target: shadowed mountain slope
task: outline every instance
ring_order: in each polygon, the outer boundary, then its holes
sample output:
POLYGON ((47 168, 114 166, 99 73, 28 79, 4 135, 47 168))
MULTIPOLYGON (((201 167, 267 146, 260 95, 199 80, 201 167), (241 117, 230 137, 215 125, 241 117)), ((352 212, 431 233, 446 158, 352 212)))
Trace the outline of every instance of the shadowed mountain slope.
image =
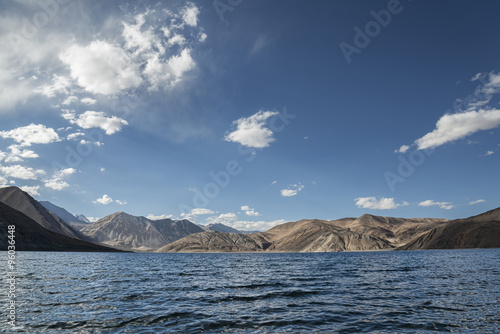
POLYGON ((118 250, 72 238, 53 232, 41 226, 31 218, 5 204, 0 202, 0 227, 3 231, 0 235, 0 247, 3 251, 8 249, 8 225, 16 225, 14 236, 16 251, 81 251, 86 252, 90 251, 97 252, 114 252, 118 250))

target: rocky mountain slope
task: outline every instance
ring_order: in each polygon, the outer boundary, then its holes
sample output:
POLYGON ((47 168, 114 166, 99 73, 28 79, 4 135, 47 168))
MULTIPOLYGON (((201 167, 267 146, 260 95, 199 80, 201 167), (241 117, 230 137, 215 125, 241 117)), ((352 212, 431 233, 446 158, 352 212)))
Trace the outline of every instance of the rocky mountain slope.
POLYGON ((52 213, 56 215, 60 218, 66 223, 72 227, 77 230, 81 230, 84 227, 91 223, 81 219, 72 214, 65 209, 54 204, 48 201, 40 201, 39 203, 52 213))
POLYGON ((113 252, 118 250, 72 238, 53 232, 43 227, 26 215, 19 211, 14 209, 7 205, 0 202, 0 229, 3 231, 0 235, 0 250, 7 250, 8 242, 8 225, 15 225, 15 243, 16 251, 78 251, 113 252))
POLYGON ((122 249, 141 251, 147 251, 154 250, 173 242, 193 233, 203 232, 202 228, 186 220, 174 221, 169 219, 159 220, 150 220, 144 217, 138 217, 127 214, 123 212, 119 212, 105 217, 82 229, 82 233, 86 234, 92 240, 122 249))
POLYGON ((215 223, 213 224, 203 225, 199 225, 204 231, 209 232, 216 232, 229 233, 233 233, 242 234, 242 232, 238 230, 223 224, 219 223, 215 223))
POLYGON ((431 230, 398 249, 403 250, 434 249, 483 248, 500 248, 500 208, 476 216, 452 221, 445 225, 437 227, 431 230))
POLYGON ((364 215, 358 218, 348 218, 330 221, 312 219, 286 223, 277 226, 265 232, 241 235, 209 232, 190 235, 160 249, 161 252, 182 252, 205 251, 209 252, 224 251, 262 251, 295 252, 351 251, 392 249, 436 227, 447 222, 443 219, 407 219, 364 215))
POLYGON ((62 219, 57 216, 52 214, 36 200, 27 193, 16 187, 8 187, 4 188, 0 188, 0 202, 1 202, 16 210, 21 212, 32 219, 40 225, 45 228, 56 233, 81 240, 88 241, 87 237, 67 224, 62 219))

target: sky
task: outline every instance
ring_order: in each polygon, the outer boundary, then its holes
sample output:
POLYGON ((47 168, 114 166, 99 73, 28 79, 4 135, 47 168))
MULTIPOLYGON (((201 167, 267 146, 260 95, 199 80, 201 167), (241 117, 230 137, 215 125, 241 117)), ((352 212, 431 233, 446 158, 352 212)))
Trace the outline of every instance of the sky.
POLYGON ((171 1, 81 1, 75 0, 1 1, 0 9, 0 187, 16 185, 34 196, 95 220, 119 211, 155 219, 187 219, 200 224, 221 223, 243 230, 264 230, 287 221, 357 217, 366 213, 384 216, 462 218, 499 207, 500 117, 500 43, 496 43, 500 24, 497 15, 500 5, 494 1, 459 2, 443 1, 263 1, 259 0, 171 1))

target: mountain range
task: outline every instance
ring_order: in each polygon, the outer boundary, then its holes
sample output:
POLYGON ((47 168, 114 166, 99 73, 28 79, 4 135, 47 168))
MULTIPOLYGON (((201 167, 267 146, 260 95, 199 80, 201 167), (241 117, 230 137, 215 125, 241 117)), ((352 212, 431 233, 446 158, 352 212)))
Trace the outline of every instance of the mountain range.
MULTIPOLYGON (((140 216, 133 216, 123 212, 114 213, 91 224, 84 215, 74 215, 63 208, 47 201, 39 202, 17 187, 0 188, 0 227, 7 231, 7 225, 16 225, 16 250, 74 251, 127 251, 190 252, 321 252, 344 251, 394 250, 444 249, 465 248, 500 248, 500 208, 469 218, 453 220, 430 218, 404 218, 384 217, 366 214, 356 218, 346 218, 335 220, 306 219, 282 224, 274 227, 267 231, 251 233, 237 230, 224 224, 197 225, 187 220, 175 220, 169 219, 153 220, 140 216)), ((7 249, 7 233, 0 233, 0 248, 7 249)))

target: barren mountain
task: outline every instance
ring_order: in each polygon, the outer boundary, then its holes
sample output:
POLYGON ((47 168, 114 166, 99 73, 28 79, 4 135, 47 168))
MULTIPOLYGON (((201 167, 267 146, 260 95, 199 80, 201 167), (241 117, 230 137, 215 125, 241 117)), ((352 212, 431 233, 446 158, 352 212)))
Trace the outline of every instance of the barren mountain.
POLYGON ((29 217, 5 204, 0 202, 0 228, 3 230, 0 234, 0 248, 7 251, 8 241, 8 225, 16 225, 14 236, 16 251, 85 251, 108 252, 113 252, 118 250, 111 248, 94 244, 62 235, 46 229, 29 217))
POLYGON ((206 232, 192 234, 175 242, 165 246, 160 249, 159 252, 243 252, 262 251, 270 244, 263 238, 262 238, 257 234, 246 235, 237 233, 227 233, 212 231, 206 232))
POLYGON ((431 229, 446 223, 447 219, 421 218, 405 218, 383 217, 366 214, 356 219, 348 218, 332 221, 330 222, 337 226, 342 227, 361 234, 380 238, 389 242, 394 246, 403 245, 431 229))
POLYGON ((175 242, 160 249, 161 252, 204 252, 227 251, 266 251, 289 252, 355 251, 393 249, 398 246, 406 243, 413 238, 419 236, 435 227, 447 223, 442 219, 409 219, 364 215, 358 218, 346 218, 338 220, 328 221, 312 219, 286 223, 277 226, 265 232, 237 236, 232 233, 218 233, 208 232, 191 235, 175 242))
POLYGON ((27 193, 16 187, 0 188, 0 201, 14 209, 21 212, 32 219, 43 227, 51 231, 73 238, 88 241, 87 237, 67 224, 62 219, 57 216, 52 214, 36 200, 27 193))
POLYGON ((233 233, 242 234, 242 232, 238 230, 223 224, 219 223, 213 223, 215 224, 201 225, 200 226, 204 231, 209 232, 214 232, 233 233))
POLYGON ((204 231, 200 227, 186 220, 178 221, 174 221, 169 219, 154 221, 148 219, 144 217, 138 217, 127 214, 123 212, 119 212, 103 218, 92 224, 85 227, 82 231, 93 240, 113 246, 121 249, 145 251, 157 249, 190 234, 204 231))
POLYGON ((433 249, 448 249, 471 248, 500 248, 500 207, 482 214, 468 218, 451 221, 445 225, 437 227, 424 234, 398 249, 402 250, 433 249))
POLYGON ((60 218, 66 223, 71 226, 78 231, 91 223, 81 219, 72 214, 65 209, 54 204, 48 201, 40 201, 39 203, 43 205, 50 212, 56 215, 60 218))

